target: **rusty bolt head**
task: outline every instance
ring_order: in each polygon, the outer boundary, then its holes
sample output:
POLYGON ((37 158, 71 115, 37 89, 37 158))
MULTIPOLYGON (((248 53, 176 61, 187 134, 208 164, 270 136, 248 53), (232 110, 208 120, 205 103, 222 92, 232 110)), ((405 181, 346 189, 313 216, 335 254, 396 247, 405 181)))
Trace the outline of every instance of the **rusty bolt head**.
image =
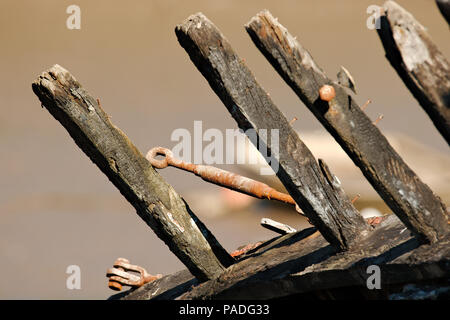
POLYGON ((321 100, 329 102, 330 101, 335 97, 336 93, 334 87, 329 85, 325 85, 321 87, 319 91, 319 95, 321 100))

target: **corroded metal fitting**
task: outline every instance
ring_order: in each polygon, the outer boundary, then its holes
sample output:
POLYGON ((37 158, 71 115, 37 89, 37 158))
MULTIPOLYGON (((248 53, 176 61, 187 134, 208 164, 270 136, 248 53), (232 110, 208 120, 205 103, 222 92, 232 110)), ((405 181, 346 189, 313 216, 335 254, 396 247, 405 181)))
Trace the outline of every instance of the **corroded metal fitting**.
POLYGON ((149 274, 145 269, 139 266, 130 264, 129 260, 122 258, 118 258, 114 263, 113 268, 108 269, 106 275, 109 279, 108 283, 108 287, 113 290, 120 291, 122 290, 122 286, 124 285, 136 288, 141 286, 147 283, 161 278, 163 276, 161 274, 153 275, 149 274))

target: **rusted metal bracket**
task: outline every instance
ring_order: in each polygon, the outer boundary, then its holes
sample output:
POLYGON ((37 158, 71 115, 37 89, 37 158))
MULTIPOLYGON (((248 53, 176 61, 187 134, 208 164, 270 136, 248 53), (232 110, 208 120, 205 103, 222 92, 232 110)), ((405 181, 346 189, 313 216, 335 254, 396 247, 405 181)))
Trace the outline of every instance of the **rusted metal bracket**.
POLYGON ((141 286, 147 283, 161 278, 163 276, 161 274, 153 275, 149 274, 145 269, 139 266, 130 264, 130 261, 124 258, 118 258, 114 263, 114 267, 107 270, 106 276, 109 278, 108 287, 113 290, 121 291, 123 285, 132 287, 136 288, 141 286))

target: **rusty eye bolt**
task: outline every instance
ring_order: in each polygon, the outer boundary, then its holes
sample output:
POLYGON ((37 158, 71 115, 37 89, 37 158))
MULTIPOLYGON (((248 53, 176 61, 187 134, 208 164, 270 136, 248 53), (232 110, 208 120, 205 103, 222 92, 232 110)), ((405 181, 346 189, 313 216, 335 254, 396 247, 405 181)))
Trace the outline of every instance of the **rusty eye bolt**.
POLYGON ((171 166, 179 168, 183 170, 191 172, 202 178, 204 180, 229 189, 262 199, 276 200, 297 206, 296 207, 298 213, 303 214, 296 204, 293 198, 289 195, 278 191, 261 182, 227 171, 211 166, 188 163, 174 157, 171 150, 161 147, 155 147, 148 151, 146 157, 153 166, 159 169, 162 169, 171 166), (163 156, 163 159, 156 159, 158 155, 163 156))

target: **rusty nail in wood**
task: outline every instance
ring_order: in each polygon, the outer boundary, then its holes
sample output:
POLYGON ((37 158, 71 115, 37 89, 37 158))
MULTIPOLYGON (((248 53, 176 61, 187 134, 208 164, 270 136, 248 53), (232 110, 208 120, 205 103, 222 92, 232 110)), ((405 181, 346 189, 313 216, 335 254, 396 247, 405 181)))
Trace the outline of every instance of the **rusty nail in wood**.
POLYGON ((335 96, 336 95, 334 87, 329 85, 323 85, 319 90, 319 95, 321 100, 328 102, 332 100, 335 96))
POLYGON ((351 201, 352 205, 353 204, 359 199, 361 195, 359 194, 357 194, 351 201))
POLYGON ((380 120, 384 118, 384 115, 382 114, 372 123, 375 125, 377 125, 380 120))
POLYGON ((368 99, 362 107, 361 105, 361 110, 363 110, 363 112, 372 101, 369 99, 368 99))

